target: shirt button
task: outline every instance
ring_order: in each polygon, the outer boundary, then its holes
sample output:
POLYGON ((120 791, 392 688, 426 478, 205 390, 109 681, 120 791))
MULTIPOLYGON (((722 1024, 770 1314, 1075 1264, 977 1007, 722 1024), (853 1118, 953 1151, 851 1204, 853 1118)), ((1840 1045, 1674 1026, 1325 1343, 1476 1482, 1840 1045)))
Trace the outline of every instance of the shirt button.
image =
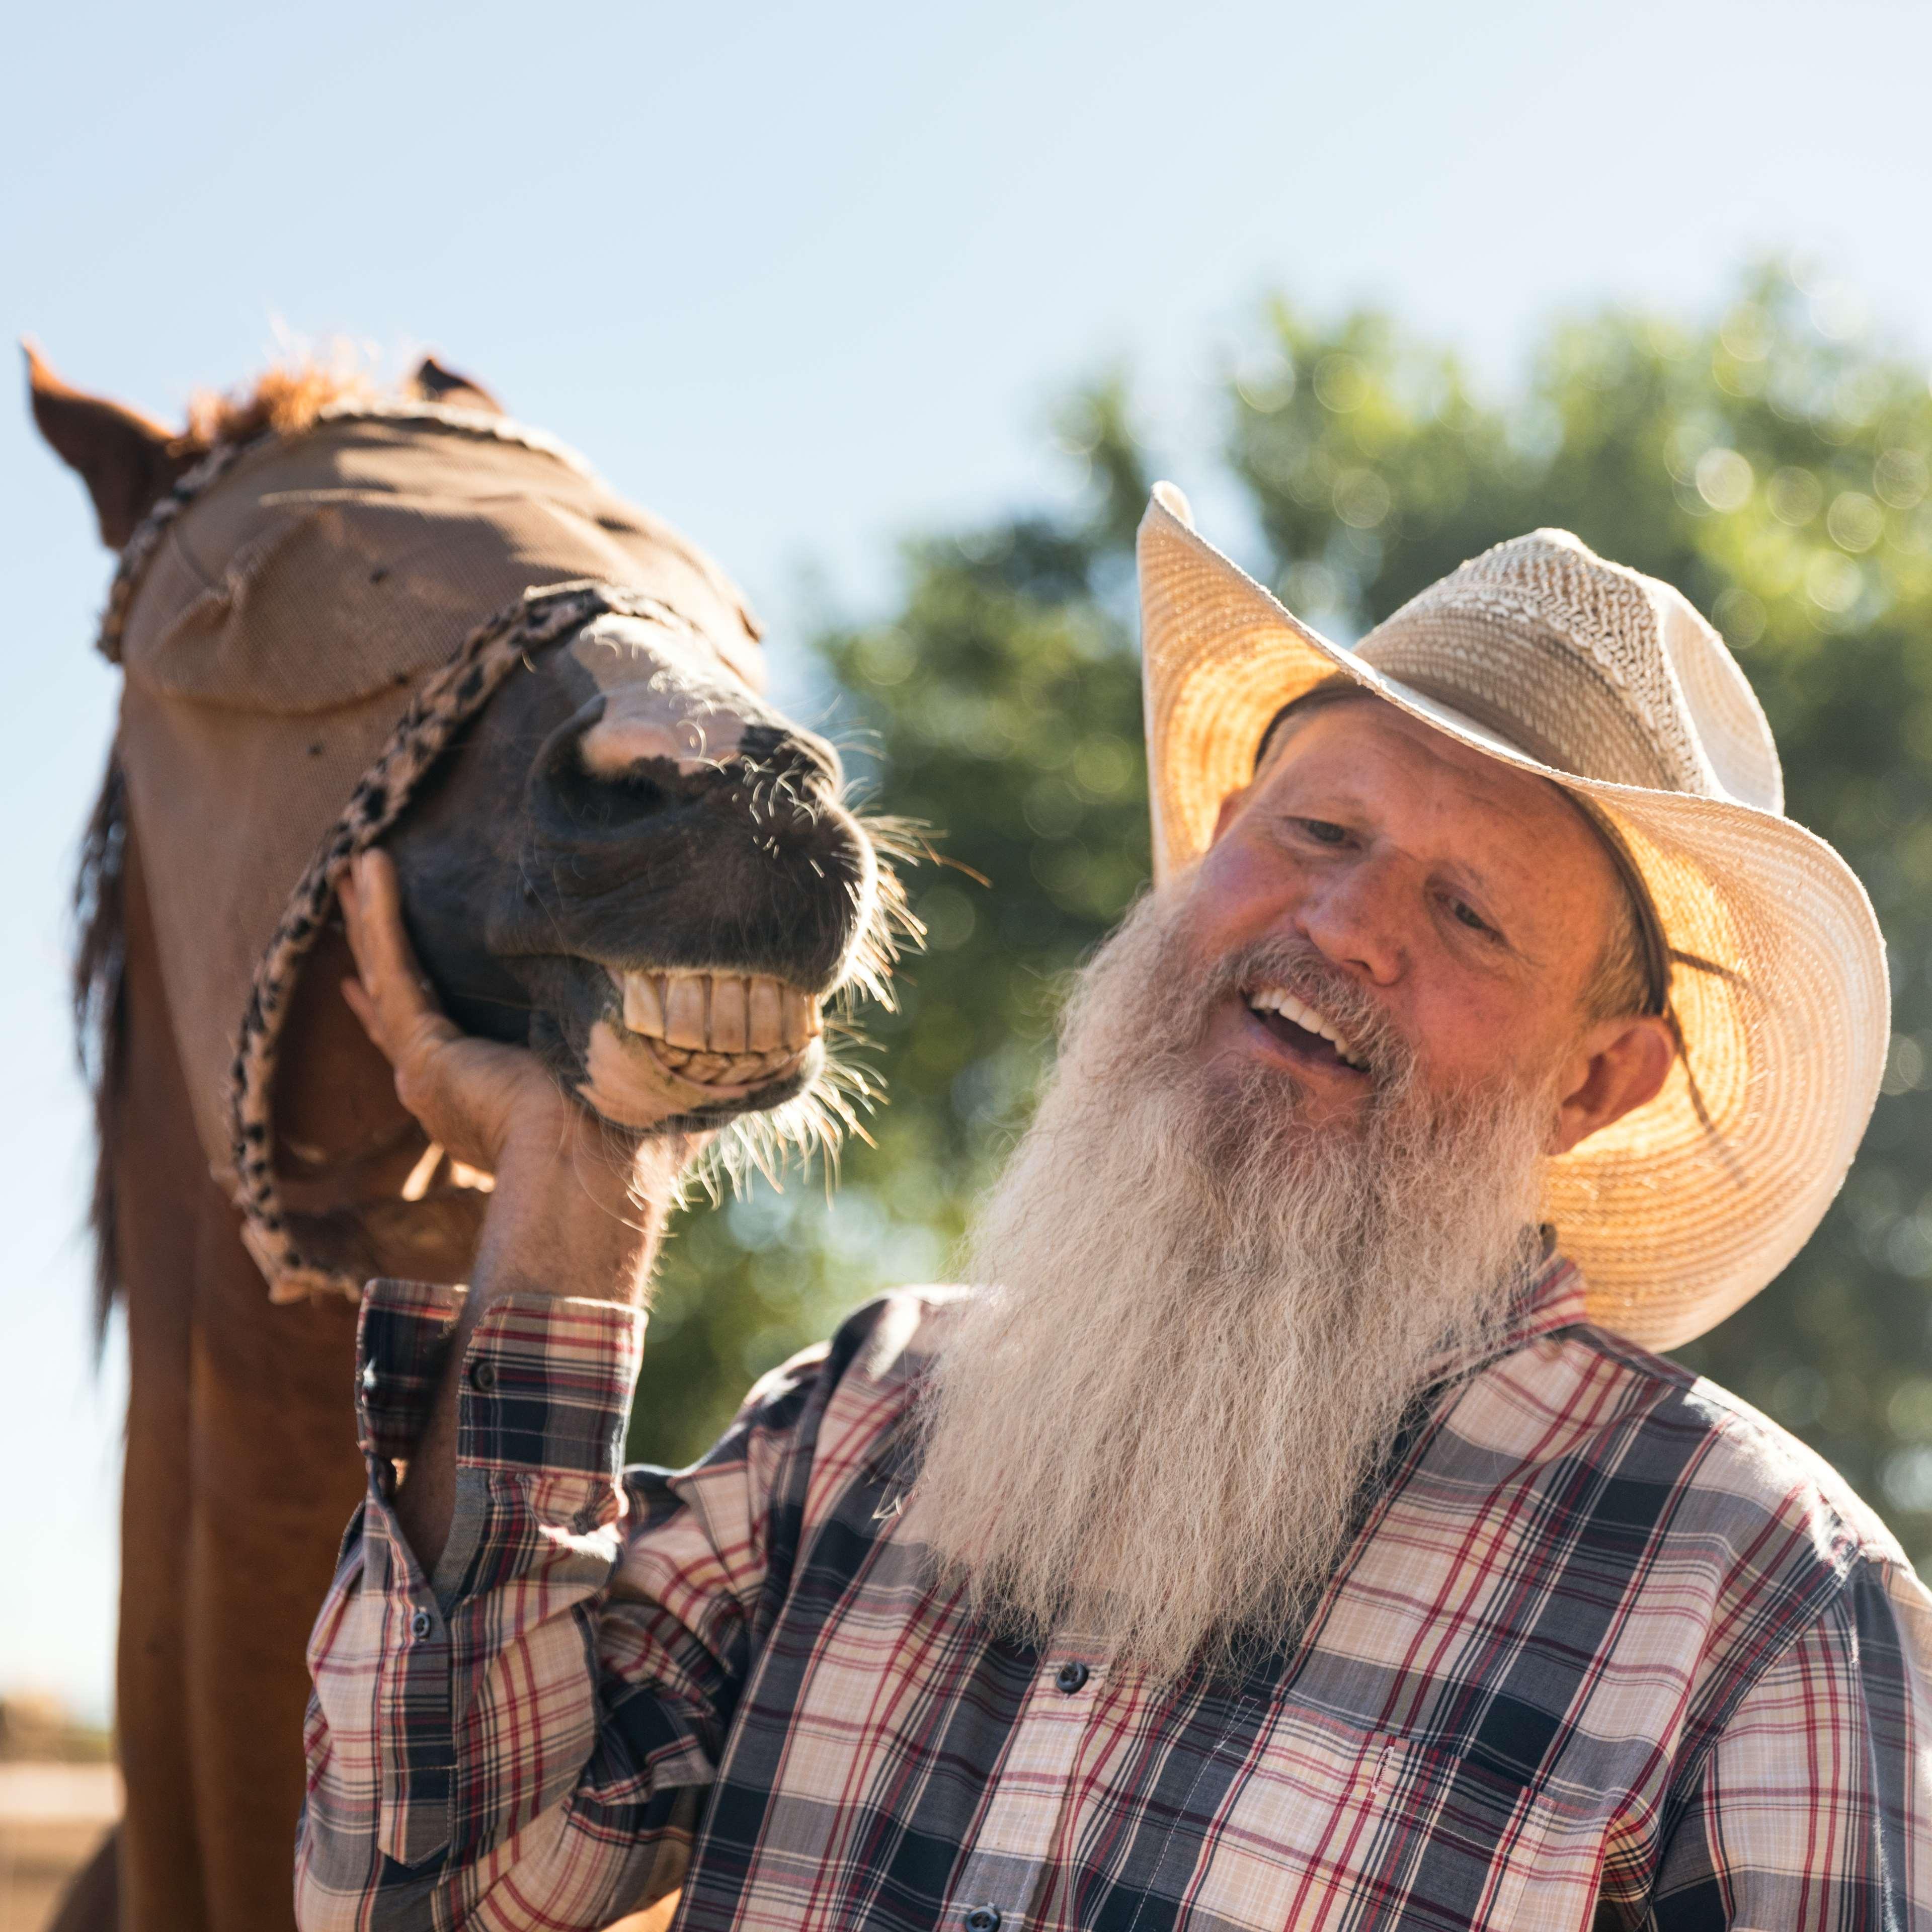
POLYGON ((988 1904, 982 1904, 969 1909, 964 1915, 963 1923, 967 1932, 998 1932, 1002 1922, 1002 1914, 998 1908, 988 1904))
POLYGON ((374 1363, 371 1361, 365 1364, 362 1373, 361 1384, 365 1395, 374 1396, 378 1386, 378 1373, 374 1363))
POLYGON ((470 1368, 470 1378, 472 1387, 480 1392, 488 1393, 494 1388, 498 1380, 495 1364, 487 1357, 476 1360, 470 1368))
POLYGON ((1068 1661, 1060 1665, 1055 1674, 1054 1682, 1059 1690, 1067 1695, 1076 1694, 1085 1686, 1090 1677, 1089 1666, 1079 1661, 1068 1661))
POLYGON ((430 1634, 433 1627, 433 1619, 429 1611, 418 1608, 411 1619, 410 1628, 412 1636, 418 1640, 424 1639, 430 1634))

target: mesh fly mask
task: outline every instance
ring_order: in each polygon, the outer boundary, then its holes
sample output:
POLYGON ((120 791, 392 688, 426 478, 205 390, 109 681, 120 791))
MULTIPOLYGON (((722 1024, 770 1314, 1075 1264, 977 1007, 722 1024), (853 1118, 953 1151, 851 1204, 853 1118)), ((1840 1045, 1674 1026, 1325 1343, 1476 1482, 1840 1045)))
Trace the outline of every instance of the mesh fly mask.
MULTIPOLYGON (((332 1288, 359 1296, 362 1276, 328 1232, 333 1216, 290 1212, 277 1179, 272 1102, 278 1047, 302 963, 326 922, 336 884, 351 858, 392 827, 442 752, 516 667, 614 616, 699 637, 754 682, 760 670, 759 630, 735 589, 708 559, 661 522, 616 495, 560 443, 496 417, 428 404, 334 406, 307 431, 219 446, 152 508, 127 544, 111 591, 99 646, 126 674, 116 749, 142 838, 164 982, 198 1135, 212 1173, 242 1214, 244 1239, 278 1300, 332 1288)), ((433 1214, 436 1203, 344 1202, 378 1217, 433 1214)))

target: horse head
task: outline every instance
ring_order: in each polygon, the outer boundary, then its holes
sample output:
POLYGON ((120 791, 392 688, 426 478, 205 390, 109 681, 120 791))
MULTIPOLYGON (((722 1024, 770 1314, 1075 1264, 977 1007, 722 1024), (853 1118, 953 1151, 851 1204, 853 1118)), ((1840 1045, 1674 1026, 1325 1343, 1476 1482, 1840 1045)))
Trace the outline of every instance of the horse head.
POLYGON ((460 1273, 486 1183, 424 1146, 335 996, 346 962, 332 888, 352 850, 380 838, 395 857, 417 952, 448 1010, 470 1030, 532 1047, 562 1083, 614 1126, 735 1127, 740 1151, 836 1138, 856 1078, 826 1050, 827 1003, 886 989, 898 898, 880 834, 848 808, 838 753, 766 700, 759 627, 728 578, 677 532, 614 493, 568 449, 507 419, 482 387, 429 361, 403 395, 382 398, 303 370, 278 373, 237 400, 200 404, 182 432, 70 388, 32 358, 32 403, 43 433, 88 485, 105 540, 122 550, 102 641, 126 672, 116 761, 147 881, 176 1040, 210 1165, 243 1210, 250 1250, 285 1295, 383 1272, 460 1273))

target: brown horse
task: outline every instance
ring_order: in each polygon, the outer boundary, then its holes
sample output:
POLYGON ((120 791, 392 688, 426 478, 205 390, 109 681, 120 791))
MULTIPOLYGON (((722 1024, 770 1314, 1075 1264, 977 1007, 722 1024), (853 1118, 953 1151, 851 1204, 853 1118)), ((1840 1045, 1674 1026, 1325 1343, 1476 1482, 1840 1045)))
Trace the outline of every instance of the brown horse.
POLYGON ((96 1090, 100 1148, 94 1211, 102 1296, 124 1302, 130 1352, 118 1687, 125 1821, 73 1896, 65 1924, 124 1926, 250 1932, 290 1922, 290 1844, 302 1793, 305 1638, 363 1479, 349 1393, 356 1306, 335 1288, 380 1272, 462 1280, 488 1183, 428 1148, 336 990, 350 964, 328 889, 350 850, 380 836, 398 860, 418 952, 447 1006, 474 1030, 526 1043, 611 1122, 666 1094, 762 1158, 749 1131, 826 1136, 843 1103, 821 1037, 820 1002, 854 984, 883 988, 895 892, 873 832, 843 807, 836 754, 760 700, 758 631, 728 582, 700 554, 432 361, 401 398, 373 399, 305 371, 278 373, 241 400, 199 406, 182 433, 68 387, 30 357, 33 410, 45 437, 86 483, 106 543, 125 551, 105 634, 125 672, 118 741, 86 846, 76 1003, 96 1090))

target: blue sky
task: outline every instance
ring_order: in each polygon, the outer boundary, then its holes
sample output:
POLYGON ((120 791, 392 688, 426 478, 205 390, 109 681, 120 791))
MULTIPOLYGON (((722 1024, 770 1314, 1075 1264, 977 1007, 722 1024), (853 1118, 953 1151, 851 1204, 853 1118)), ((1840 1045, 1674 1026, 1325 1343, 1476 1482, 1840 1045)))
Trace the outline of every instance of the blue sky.
MULTIPOLYGON (((171 416, 195 386, 233 382, 274 352, 278 329, 362 341, 392 362, 432 346, 714 550, 772 621, 779 656, 825 599, 860 608, 890 595, 897 536, 1064 490, 1045 427, 1055 394, 1086 371, 1120 360, 1139 372, 1158 440, 1215 533, 1210 387, 1270 287, 1321 307, 1372 299, 1458 345, 1498 384, 1550 312, 1615 298, 1701 310, 1750 254, 1795 248, 1862 292, 1883 332, 1932 359, 1931 163, 1922 133, 1932 14, 1914 0, 1687 0, 1323 6, 988 0, 971 7, 430 8, 406 0, 302 9, 184 4, 37 8, 10 29, 10 97, 0 119, 0 320, 36 336, 69 378, 171 416)), ((14 675, 0 708, 0 819, 12 832, 0 1014, 11 1071, 0 1138, 10 1268, 0 1284, 0 1686, 40 1684, 100 1713, 109 1705, 121 1367, 91 1367, 80 1222, 89 1154, 64 1013, 64 896, 76 838, 112 726, 116 681, 86 648, 107 568, 79 489, 38 444, 18 405, 0 438, 1 553, 14 675)))

